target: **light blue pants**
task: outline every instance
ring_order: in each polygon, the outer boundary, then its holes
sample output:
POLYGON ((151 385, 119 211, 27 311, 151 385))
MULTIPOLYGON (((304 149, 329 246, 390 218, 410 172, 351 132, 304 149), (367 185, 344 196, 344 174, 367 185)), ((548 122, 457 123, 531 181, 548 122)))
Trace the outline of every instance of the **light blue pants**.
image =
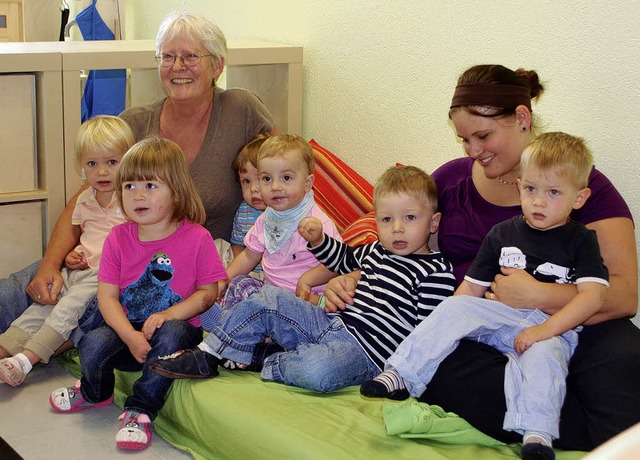
POLYGON ((578 333, 573 330, 552 338, 533 344, 525 353, 518 355, 513 346, 515 338, 524 328, 543 323, 549 316, 538 310, 517 310, 496 301, 467 296, 454 296, 446 299, 402 342, 395 353, 389 358, 387 366, 394 367, 403 378, 412 396, 421 396, 440 364, 457 346, 461 338, 473 339, 494 347, 508 357, 504 385, 507 409, 503 426, 505 430, 515 431, 522 434, 526 430, 542 431, 558 439, 559 433, 559 415, 566 392, 566 381, 569 361, 578 341, 578 333))
POLYGON ((203 341, 208 349, 224 358, 244 364, 251 363, 255 345, 263 342, 268 335, 287 351, 272 354, 265 359, 261 375, 263 379, 322 392, 329 392, 348 386, 361 384, 379 374, 379 369, 368 357, 364 350, 348 331, 339 317, 326 314, 322 309, 298 298, 292 293, 280 288, 266 285, 258 292, 231 308, 223 310, 220 322, 203 341))

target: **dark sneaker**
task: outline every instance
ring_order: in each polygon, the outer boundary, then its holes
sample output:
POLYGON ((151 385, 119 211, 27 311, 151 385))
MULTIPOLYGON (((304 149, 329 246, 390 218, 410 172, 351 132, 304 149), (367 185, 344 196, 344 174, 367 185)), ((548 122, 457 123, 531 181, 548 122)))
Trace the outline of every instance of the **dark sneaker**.
POLYGON ((197 347, 192 349, 184 350, 179 351, 171 355, 161 357, 157 360, 149 364, 149 368, 155 373, 164 377, 174 379, 202 379, 215 377, 219 375, 217 368, 220 360, 211 354, 204 352, 197 347))
POLYGON ((532 442, 530 443, 524 444, 521 450, 521 459, 528 460, 555 460, 555 454, 553 448, 536 442, 532 442))

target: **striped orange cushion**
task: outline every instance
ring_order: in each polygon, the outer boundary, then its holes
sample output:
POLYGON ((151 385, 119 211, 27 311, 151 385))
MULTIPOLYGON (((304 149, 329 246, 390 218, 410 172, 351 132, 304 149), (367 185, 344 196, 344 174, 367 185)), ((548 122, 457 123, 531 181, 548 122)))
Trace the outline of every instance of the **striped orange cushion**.
POLYGON ((309 142, 315 154, 315 179, 313 187, 316 202, 335 223, 338 230, 342 233, 346 227, 364 214, 372 211, 373 186, 336 156, 318 144, 315 140, 311 139, 309 142))
POLYGON ((377 228, 376 225, 374 212, 370 212, 357 219, 342 232, 342 235, 344 242, 351 246, 357 246, 372 243, 378 240, 377 228))

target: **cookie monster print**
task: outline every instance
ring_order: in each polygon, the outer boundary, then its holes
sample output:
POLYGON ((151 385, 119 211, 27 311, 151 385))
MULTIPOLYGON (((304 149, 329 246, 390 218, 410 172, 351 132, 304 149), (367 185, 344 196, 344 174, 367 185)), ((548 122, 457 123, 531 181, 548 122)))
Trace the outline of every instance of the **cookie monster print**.
POLYGON ((127 311, 127 318, 133 323, 143 323, 150 315, 164 310, 182 301, 182 297, 174 292, 170 286, 170 282, 173 277, 174 269, 171 265, 171 259, 164 253, 159 253, 154 255, 152 260, 138 280, 126 287, 124 291, 120 296, 120 301, 127 311))

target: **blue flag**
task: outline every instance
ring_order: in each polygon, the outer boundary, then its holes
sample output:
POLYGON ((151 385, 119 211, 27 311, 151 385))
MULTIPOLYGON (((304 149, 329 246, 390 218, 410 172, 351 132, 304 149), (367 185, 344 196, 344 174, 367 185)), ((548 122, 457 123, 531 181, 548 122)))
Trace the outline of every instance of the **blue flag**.
MULTIPOLYGON (((105 70, 90 70, 85 86, 83 97, 81 103, 81 118, 83 122, 95 115, 103 114, 112 115, 118 115, 125 109, 126 87, 126 69, 109 69, 105 70)), ((84 40, 114 40, 115 36, 100 16, 96 6, 98 0, 92 0, 92 4, 77 15, 75 19, 84 40)))

